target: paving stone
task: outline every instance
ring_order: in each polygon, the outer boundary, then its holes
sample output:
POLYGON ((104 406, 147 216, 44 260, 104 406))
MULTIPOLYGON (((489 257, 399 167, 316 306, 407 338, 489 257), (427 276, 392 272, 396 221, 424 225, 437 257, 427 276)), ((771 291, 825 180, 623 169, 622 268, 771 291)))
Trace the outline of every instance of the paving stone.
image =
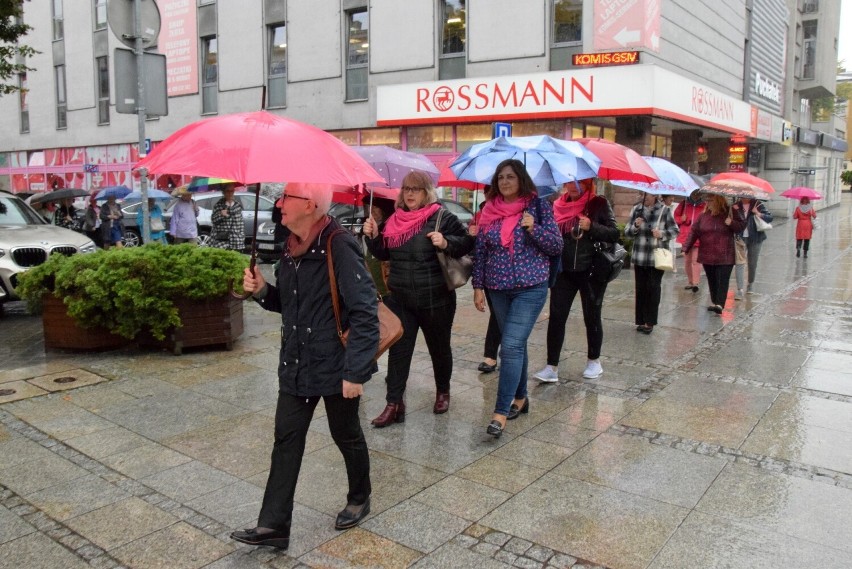
POLYGON ((40 533, 32 533, 0 545, 0 569, 22 569, 26 568, 41 569, 85 569, 90 566, 69 550, 40 533))
POLYGON ((540 562, 545 562, 553 556, 554 552, 550 549, 543 547, 539 545, 533 545, 525 554, 525 556, 533 559, 540 562))
POLYGON ((559 553, 558 553, 548 560, 548 565, 553 567, 556 569, 568 569, 572 567, 577 561, 577 559, 571 556, 559 553))
POLYGON ((518 557, 517 555, 508 551, 504 550, 498 550, 494 555, 494 559, 512 565, 518 557))
POLYGON ((513 553, 517 555, 521 555, 525 553, 533 544, 526 540, 517 537, 513 537, 504 545, 504 549, 513 553))
POLYGON ((113 550, 111 554, 123 563, 135 567, 171 569, 193 569, 207 565, 232 552, 233 548, 182 522, 172 525, 113 550))
POLYGON ((469 549, 475 552, 489 557, 493 557, 500 549, 499 545, 484 542, 480 542, 469 549))
POLYGON ((2 544, 28 534, 37 531, 34 527, 6 508, 0 506, 0 544, 2 544))
POLYGON ((452 539, 450 543, 462 547, 468 548, 479 543, 479 540, 467 535, 461 534, 456 536, 452 539))
POLYGON ((485 542, 498 545, 502 547, 505 544, 510 540, 512 536, 506 534, 498 531, 494 531, 484 535, 482 538, 485 542))
POLYGON ((70 528, 105 550, 110 551, 122 545, 151 534, 176 522, 176 518, 138 498, 131 497, 126 499, 71 519, 66 522, 70 528))

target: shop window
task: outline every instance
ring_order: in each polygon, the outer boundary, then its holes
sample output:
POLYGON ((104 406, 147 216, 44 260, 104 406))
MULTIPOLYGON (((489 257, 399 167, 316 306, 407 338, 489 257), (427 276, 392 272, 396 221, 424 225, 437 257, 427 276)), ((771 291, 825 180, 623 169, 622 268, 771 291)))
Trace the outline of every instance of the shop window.
POLYGON ((285 24, 277 24, 269 27, 269 42, 268 59, 269 63, 268 76, 268 107, 284 107, 286 103, 287 64, 286 53, 287 44, 286 29, 285 24))
POLYGON ((571 139, 583 138, 585 135, 585 127, 584 123, 579 122, 575 121, 572 121, 571 128, 571 139))
POLYGON ((368 98, 369 22, 367 8, 346 12, 347 21, 346 66, 346 101, 367 100, 368 98))
POLYGON ((340 130, 338 131, 328 131, 333 136, 334 136, 346 144, 350 146, 354 146, 359 145, 360 140, 359 137, 359 130, 340 130))
POLYGON ((486 142, 492 138, 492 126, 489 124, 473 124, 471 125, 458 125, 456 128, 456 151, 460 153, 466 150, 475 144, 486 142))
POLYGON ((441 54, 439 62, 439 78, 443 80, 465 77, 466 33, 466 13, 464 0, 442 0, 441 24, 441 54))
POLYGON ((565 134, 566 125, 565 121, 558 120, 554 121, 533 121, 513 123, 512 132, 512 136, 524 136, 547 135, 556 138, 562 139, 565 134))
POLYGON ((98 108, 98 124, 109 124, 110 120, 110 89, 109 74, 108 57, 103 56, 96 58, 97 76, 98 108))
POLYGON ((425 153, 448 153, 453 151, 453 130, 451 126, 423 126, 421 127, 409 127, 407 133, 407 150, 412 152, 425 153))
POLYGON ((201 37, 202 47, 202 114, 213 114, 218 112, 218 44, 216 35, 202 38, 201 37))
POLYGON ((64 38, 64 27, 63 4, 63 0, 52 0, 52 22, 53 40, 60 40, 64 38))
POLYGON ((367 129, 361 131, 361 145, 384 145, 398 149, 402 147, 400 139, 401 134, 399 128, 381 128, 377 129, 367 129))

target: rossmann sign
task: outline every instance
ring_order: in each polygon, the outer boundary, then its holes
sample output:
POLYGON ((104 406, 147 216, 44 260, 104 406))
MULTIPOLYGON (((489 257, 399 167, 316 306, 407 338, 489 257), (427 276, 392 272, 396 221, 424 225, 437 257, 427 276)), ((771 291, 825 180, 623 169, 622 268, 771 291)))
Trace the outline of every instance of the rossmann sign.
POLYGON ((630 67, 586 69, 535 74, 477 78, 378 87, 377 108, 377 125, 382 126, 413 124, 445 124, 510 120, 651 114, 715 128, 737 134, 751 135, 751 106, 744 102, 653 65, 635 65, 630 67))

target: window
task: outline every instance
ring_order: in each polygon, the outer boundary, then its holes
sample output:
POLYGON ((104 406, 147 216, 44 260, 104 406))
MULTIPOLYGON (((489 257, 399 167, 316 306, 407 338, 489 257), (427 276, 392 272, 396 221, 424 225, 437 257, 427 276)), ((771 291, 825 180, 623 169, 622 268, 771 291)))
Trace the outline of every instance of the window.
POLYGON ((453 152, 453 130, 452 126, 418 126, 416 127, 409 127, 407 133, 407 150, 412 152, 427 153, 453 152))
POLYGON ((218 113, 218 45, 216 36, 201 38, 202 44, 202 114, 218 113))
POLYGON ((280 24, 269 27, 269 46, 268 59, 269 63, 268 76, 268 107, 283 107, 286 103, 286 76, 287 72, 286 49, 287 45, 286 28, 284 24, 280 24))
POLYGON ((61 40, 64 36, 64 24, 62 0, 52 0, 52 16, 53 36, 53 40, 61 40))
POLYGON ((402 148, 400 140, 401 133, 399 128, 393 127, 391 128, 384 128, 366 129, 361 131, 361 145, 367 146, 372 145, 383 145, 398 149, 402 148))
POLYGON ((347 12, 347 30, 346 89, 346 101, 368 99, 368 80, 369 42, 368 32, 370 28, 367 9, 360 9, 347 12))
POLYGON ((552 43, 556 45, 568 43, 582 42, 582 18, 583 4, 582 0, 554 0, 553 7, 553 30, 552 43))
POLYGON ((492 138, 492 126, 489 124, 474 124, 472 125, 458 125, 456 128, 456 151, 461 152, 465 151, 472 145, 488 141, 492 138))
POLYGON ((57 129, 63 129, 67 127, 67 103, 66 88, 65 65, 59 65, 55 67, 56 103, 57 129))
POLYGON ((94 0, 95 29, 95 30, 99 30, 107 28, 107 0, 94 0))
POLYGON ((562 139, 565 134, 566 124, 564 120, 555 120, 553 121, 526 121, 513 123, 512 136, 519 136, 547 135, 555 138, 562 139))
POLYGON ((802 79, 815 79, 815 72, 817 45, 817 20, 811 20, 803 22, 802 68, 802 79))
POLYGON ((466 15, 464 0, 442 0, 441 41, 441 57, 439 63, 439 79, 465 78, 466 28, 466 15))
POLYGON ((96 57, 97 81, 98 105, 98 124, 109 124, 110 120, 110 111, 109 107, 110 99, 110 90, 108 56, 96 57))
POLYGON ((27 82, 27 73, 20 73, 18 77, 20 117, 20 133, 28 133, 30 130, 29 121, 27 82))

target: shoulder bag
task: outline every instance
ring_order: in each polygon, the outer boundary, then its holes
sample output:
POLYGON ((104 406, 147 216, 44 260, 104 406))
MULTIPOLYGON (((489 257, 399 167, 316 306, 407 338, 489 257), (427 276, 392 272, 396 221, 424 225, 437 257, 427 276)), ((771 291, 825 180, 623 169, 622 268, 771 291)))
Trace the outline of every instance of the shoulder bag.
POLYGON ((594 242, 593 246, 595 250, 593 257, 589 275, 591 279, 600 283, 607 283, 617 278, 623 268, 626 255, 626 249, 619 243, 614 243, 611 248, 605 242, 594 242))
MULTIPOLYGON (((373 360, 378 360, 386 350, 403 336, 403 327, 400 320, 384 303, 381 296, 377 295, 378 302, 377 309, 377 314, 379 322, 379 345, 373 360)), ((339 338, 344 347, 347 345, 349 330, 343 331, 342 326, 338 288, 333 264, 332 245, 333 238, 340 233, 345 233, 339 229, 332 232, 327 239, 327 264, 333 309, 339 338)))
POLYGON ((735 265, 742 265, 747 263, 747 250, 745 241, 739 236, 735 235, 734 237, 735 253, 735 265))
MULTIPOLYGON (((668 271, 673 270, 674 266, 672 253, 670 249, 659 246, 653 249, 654 267, 659 270, 668 271)), ((657 222, 656 229, 658 229, 664 213, 662 208, 657 222)))
POLYGON ((753 216, 753 217, 757 231, 764 232, 773 228, 772 224, 764 220, 756 215, 753 216))
MULTIPOLYGON (((473 268, 473 258, 469 255, 465 255, 459 258, 454 258, 437 249, 436 255, 447 285, 448 290, 454 290, 462 286, 467 283, 471 276, 473 268)), ((438 212, 434 231, 439 232, 440 224, 444 210, 442 207, 438 212)))
POLYGON ((155 217, 157 218, 152 217, 150 220, 150 232, 161 232, 165 230, 165 226, 161 217, 155 217))

